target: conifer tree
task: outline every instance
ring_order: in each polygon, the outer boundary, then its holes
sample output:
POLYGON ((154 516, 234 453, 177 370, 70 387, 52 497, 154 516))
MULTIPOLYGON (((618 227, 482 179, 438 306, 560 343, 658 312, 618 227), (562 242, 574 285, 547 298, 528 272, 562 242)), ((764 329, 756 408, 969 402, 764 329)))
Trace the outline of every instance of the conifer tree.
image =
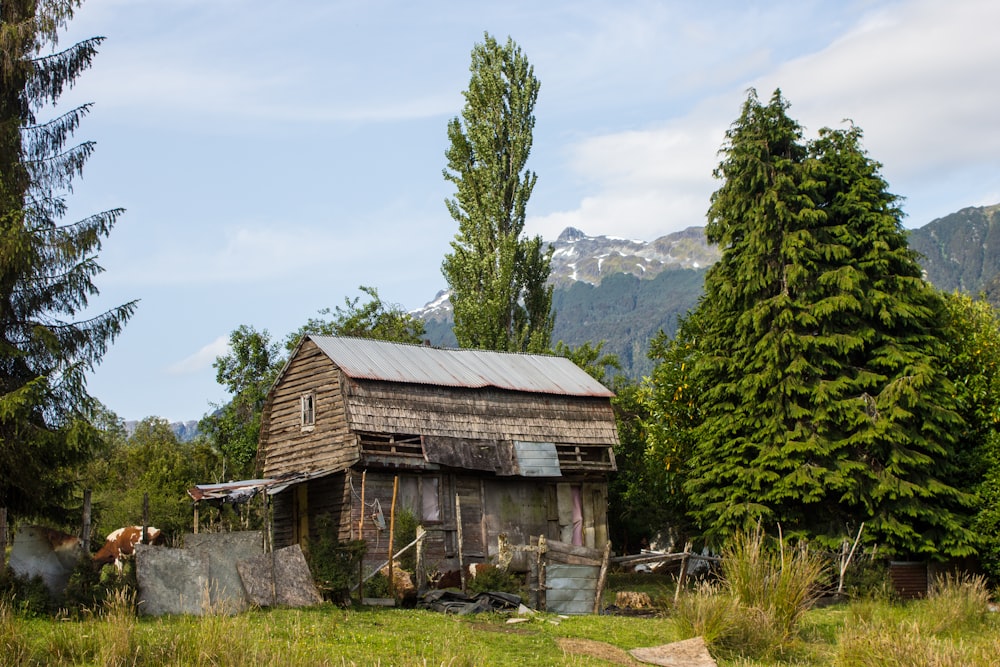
POLYGON ((85 373, 94 368, 135 309, 134 301, 98 314, 87 313, 88 299, 99 293, 93 280, 101 270, 95 255, 122 211, 115 208, 66 225, 61 221, 67 210, 65 195, 95 146, 90 141, 73 146, 69 140, 90 107, 86 105, 52 116, 51 109, 61 95, 91 63, 102 38, 87 39, 61 51, 55 51, 58 35, 80 4, 80 0, 6 0, 0 4, 0 504, 15 514, 58 517, 73 486, 75 468, 89 456, 99 434, 87 421, 95 403, 86 392, 85 373))
POLYGON ((520 49, 509 37, 503 46, 487 33, 483 43, 474 47, 470 69, 472 74, 461 117, 450 120, 448 127, 449 146, 444 177, 458 188, 454 198, 446 201, 449 212, 459 224, 459 229, 441 268, 451 290, 456 338, 460 346, 506 351, 548 351, 553 326, 552 287, 545 285, 549 276, 552 248, 544 249, 541 237, 522 238, 526 205, 536 181, 536 175, 525 168, 530 153, 534 120, 533 110, 540 85, 532 67, 520 49))
POLYGON ((722 258, 706 275, 705 294, 697 309, 701 328, 693 380, 703 390, 702 422, 697 429, 688 483, 694 515, 707 534, 722 537, 758 520, 781 524, 784 531, 836 543, 865 520, 867 536, 899 554, 963 555, 971 551, 971 535, 963 524, 968 498, 945 482, 959 417, 953 409, 948 380, 934 364, 941 354, 941 300, 922 276, 900 225, 901 214, 878 169, 860 146, 861 130, 823 131, 816 142, 804 143, 800 126, 787 116, 787 103, 778 91, 765 106, 750 92, 740 117, 729 130, 717 176, 724 182, 712 198, 706 234, 723 248, 722 258))

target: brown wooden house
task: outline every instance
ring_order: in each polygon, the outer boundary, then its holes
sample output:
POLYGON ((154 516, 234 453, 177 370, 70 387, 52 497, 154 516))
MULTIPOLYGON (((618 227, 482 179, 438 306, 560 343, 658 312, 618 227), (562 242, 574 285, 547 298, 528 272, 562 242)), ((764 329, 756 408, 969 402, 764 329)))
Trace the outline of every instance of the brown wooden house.
POLYGON ((306 336, 292 354, 269 393, 263 412, 260 447, 264 477, 290 479, 288 486, 273 495, 273 541, 276 548, 298 543, 306 549, 321 529, 335 531, 339 540, 363 538, 369 545, 369 563, 385 560, 394 479, 398 477, 397 513, 406 510, 428 531, 424 556, 429 567, 444 572, 457 568, 461 533, 463 562, 487 561, 496 555, 498 535, 504 533, 512 544, 527 543, 532 535, 600 549, 607 543, 607 475, 616 469, 612 447, 618 442, 610 391, 565 358, 558 357, 447 349, 352 338, 306 336))

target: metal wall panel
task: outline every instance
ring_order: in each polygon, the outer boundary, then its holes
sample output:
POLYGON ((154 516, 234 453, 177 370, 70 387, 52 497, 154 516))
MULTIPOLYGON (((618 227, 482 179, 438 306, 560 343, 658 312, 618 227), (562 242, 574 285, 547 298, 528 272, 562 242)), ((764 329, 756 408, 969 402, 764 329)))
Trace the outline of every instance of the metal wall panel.
POLYGON ((600 566, 548 564, 545 569, 546 599, 546 611, 569 615, 580 615, 593 613, 600 566))

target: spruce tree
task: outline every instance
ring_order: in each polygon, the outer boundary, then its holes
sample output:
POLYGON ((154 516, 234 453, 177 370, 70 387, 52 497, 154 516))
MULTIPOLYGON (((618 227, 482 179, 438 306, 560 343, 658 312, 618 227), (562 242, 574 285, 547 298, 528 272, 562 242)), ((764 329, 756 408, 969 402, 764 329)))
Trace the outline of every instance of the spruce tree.
POLYGON ((535 120, 533 110, 540 85, 532 67, 520 49, 509 37, 503 46, 487 33, 483 43, 473 47, 471 69, 472 74, 461 118, 453 118, 448 125, 449 146, 444 177, 458 188, 454 198, 446 201, 449 212, 460 227, 441 268, 449 286, 454 313, 454 332, 460 346, 495 350, 543 352, 549 348, 553 323, 551 286, 545 285, 549 276, 552 248, 544 249, 541 237, 522 238, 526 205, 538 177, 526 168, 535 120))
POLYGON ((88 300, 99 292, 93 280, 101 270, 95 255, 122 211, 115 208, 66 225, 61 221, 67 210, 66 195, 94 147, 92 142, 70 145, 72 135, 89 109, 88 104, 51 116, 51 108, 62 94, 91 63, 103 38, 91 38, 56 52, 58 32, 64 28, 81 2, 70 0, 14 0, 0 3, 0 504, 15 514, 59 518, 74 485, 75 469, 88 458, 99 434, 87 421, 96 403, 86 391, 85 373, 94 368, 133 312, 134 301, 98 314, 87 312, 88 300))
POLYGON ((895 198, 879 174, 879 167, 860 147, 861 130, 825 131, 812 143, 803 142, 801 127, 787 115, 788 104, 777 91, 766 106, 751 91, 740 117, 729 130, 717 176, 724 182, 712 198, 706 234, 723 248, 722 259, 706 275, 705 294, 698 307, 699 353, 691 378, 703 390, 702 422, 697 429, 688 485, 694 516, 709 536, 723 537, 756 521, 780 523, 785 533, 812 537, 834 544, 865 520, 867 536, 896 553, 960 555, 970 550, 970 537, 962 522, 966 498, 943 480, 954 443, 952 434, 960 420, 952 408, 948 381, 934 365, 941 352, 940 302, 907 247, 895 198))

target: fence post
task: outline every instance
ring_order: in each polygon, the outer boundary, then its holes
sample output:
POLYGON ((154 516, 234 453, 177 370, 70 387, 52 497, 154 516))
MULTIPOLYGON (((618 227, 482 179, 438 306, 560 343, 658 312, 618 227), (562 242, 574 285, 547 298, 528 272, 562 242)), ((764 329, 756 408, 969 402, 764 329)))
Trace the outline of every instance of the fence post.
POLYGON ((91 512, 92 508, 91 497, 91 489, 85 489, 83 495, 82 529, 81 534, 82 545, 84 554, 90 555, 91 529, 91 512))
POLYGON ((418 582, 416 582, 418 595, 424 594, 427 588, 427 580, 424 556, 424 539, 426 532, 422 525, 418 525, 416 529, 416 545, 414 575, 418 582))
POLYGON ((7 507, 0 507, 0 569, 6 566, 6 550, 8 542, 8 534, 7 511, 7 507))

